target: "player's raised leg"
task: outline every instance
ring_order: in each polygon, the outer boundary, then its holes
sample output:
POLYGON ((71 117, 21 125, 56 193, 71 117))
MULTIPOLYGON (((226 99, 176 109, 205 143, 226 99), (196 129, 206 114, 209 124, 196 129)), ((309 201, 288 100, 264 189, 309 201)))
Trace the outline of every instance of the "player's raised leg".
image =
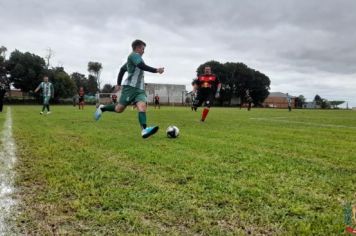
POLYGON ((113 104, 103 105, 99 105, 99 106, 96 110, 94 114, 94 118, 97 122, 101 117, 103 112, 114 112, 121 113, 125 110, 126 106, 119 103, 120 104, 113 104))

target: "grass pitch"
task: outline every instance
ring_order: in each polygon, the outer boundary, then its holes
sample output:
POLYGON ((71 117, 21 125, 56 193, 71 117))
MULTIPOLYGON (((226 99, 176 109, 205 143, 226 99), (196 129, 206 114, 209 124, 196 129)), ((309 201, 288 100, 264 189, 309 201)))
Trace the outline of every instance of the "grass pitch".
POLYGON ((20 215, 17 222, 24 234, 92 234, 213 235, 324 235, 341 234, 344 229, 343 204, 355 200, 356 172, 356 113, 351 111, 286 110, 256 109, 249 111, 236 109, 212 108, 206 122, 199 123, 200 113, 191 112, 189 108, 173 108, 163 107, 159 110, 148 109, 148 124, 160 124, 160 131, 154 136, 146 140, 141 139, 136 111, 129 109, 122 114, 105 112, 99 122, 93 122, 94 107, 86 106, 84 112, 68 106, 52 106, 53 114, 46 116, 39 116, 40 106, 12 106, 13 129, 18 148, 17 185, 21 202, 20 215), (176 125, 182 130, 178 139, 166 139, 165 130, 168 125, 176 125))

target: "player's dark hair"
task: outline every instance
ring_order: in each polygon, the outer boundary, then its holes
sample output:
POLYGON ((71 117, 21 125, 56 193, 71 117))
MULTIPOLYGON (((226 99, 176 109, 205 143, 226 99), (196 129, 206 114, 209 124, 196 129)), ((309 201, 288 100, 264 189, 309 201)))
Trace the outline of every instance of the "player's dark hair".
POLYGON ((146 43, 141 40, 137 39, 136 40, 132 42, 132 49, 134 50, 138 47, 142 46, 146 46, 146 43))

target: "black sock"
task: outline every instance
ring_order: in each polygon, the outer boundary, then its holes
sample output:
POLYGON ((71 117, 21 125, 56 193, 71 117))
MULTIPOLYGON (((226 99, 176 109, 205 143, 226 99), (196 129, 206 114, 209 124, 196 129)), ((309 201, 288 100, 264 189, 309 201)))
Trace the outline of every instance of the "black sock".
POLYGON ((49 105, 45 106, 47 107, 47 110, 49 113, 50 109, 49 105))

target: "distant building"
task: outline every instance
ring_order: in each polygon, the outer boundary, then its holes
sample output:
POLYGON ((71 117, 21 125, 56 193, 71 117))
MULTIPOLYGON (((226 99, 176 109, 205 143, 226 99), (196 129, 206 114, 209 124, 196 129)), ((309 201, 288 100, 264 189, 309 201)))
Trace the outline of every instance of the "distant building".
MULTIPOLYGON (((265 107, 276 108, 288 108, 287 94, 286 93, 278 92, 271 92, 268 97, 267 97, 263 103, 264 108, 265 107)), ((296 106, 296 97, 294 96, 289 95, 291 98, 291 104, 292 108, 295 108, 296 106)))
POLYGON ((185 85, 167 84, 146 83, 145 90, 147 95, 147 99, 149 103, 153 103, 154 99, 154 97, 157 93, 160 98, 160 103, 163 104, 184 104, 186 99, 186 95, 187 93, 185 85))
POLYGON ((321 107, 317 105, 315 101, 311 102, 305 102, 303 106, 303 108, 310 109, 316 109, 321 107))

